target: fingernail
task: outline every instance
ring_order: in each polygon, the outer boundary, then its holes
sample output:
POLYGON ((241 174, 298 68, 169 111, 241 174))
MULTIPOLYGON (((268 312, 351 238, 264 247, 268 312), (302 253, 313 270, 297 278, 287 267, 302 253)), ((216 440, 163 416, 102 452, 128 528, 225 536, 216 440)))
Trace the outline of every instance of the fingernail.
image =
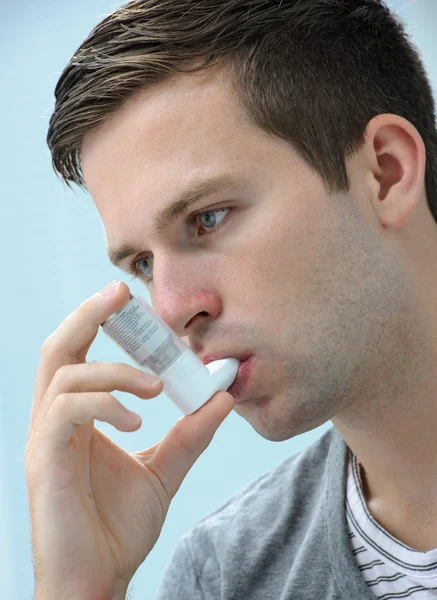
POLYGON ((100 292, 100 294, 104 296, 108 296, 112 295, 116 292, 120 282, 118 280, 114 280, 106 286, 100 292))
POLYGON ((153 386, 156 387, 160 384, 162 380, 160 377, 150 374, 146 372, 143 372, 142 375, 143 379, 145 379, 148 384, 153 386))

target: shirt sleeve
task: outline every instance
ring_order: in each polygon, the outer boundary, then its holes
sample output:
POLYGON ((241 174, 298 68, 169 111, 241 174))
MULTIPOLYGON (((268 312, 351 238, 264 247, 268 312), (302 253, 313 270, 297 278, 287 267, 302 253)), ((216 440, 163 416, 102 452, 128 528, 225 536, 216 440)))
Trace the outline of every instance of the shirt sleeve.
POLYGON ((199 582, 198 574, 196 572, 190 549, 186 537, 182 537, 177 543, 171 555, 165 570, 163 578, 157 592, 156 600, 205 600, 205 596, 202 592, 199 582))

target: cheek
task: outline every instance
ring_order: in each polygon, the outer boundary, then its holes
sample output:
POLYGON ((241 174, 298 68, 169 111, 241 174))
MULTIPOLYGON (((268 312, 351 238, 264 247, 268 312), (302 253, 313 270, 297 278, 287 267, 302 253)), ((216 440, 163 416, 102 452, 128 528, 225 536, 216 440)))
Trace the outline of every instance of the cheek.
MULTIPOLYGON (((211 269, 222 273, 220 288, 224 284, 231 297, 236 297, 247 306, 250 311, 256 313, 261 307, 266 308, 270 305, 284 305, 284 298, 290 298, 290 290, 293 286, 293 275, 299 262, 295 257, 295 240, 298 234, 305 238, 298 230, 302 223, 298 227, 296 217, 290 213, 284 216, 284 211, 279 210, 260 211, 243 226, 241 236, 233 239, 232 247, 225 250, 216 264, 211 269)), ((308 254, 299 243, 303 255, 308 254)))
POLYGON ((292 199, 288 198, 286 203, 278 203, 275 210, 270 212, 256 228, 250 242, 247 246, 247 258, 252 268, 256 267, 256 272, 264 287, 271 286, 274 292, 281 296, 283 291, 287 292, 292 289, 306 285, 314 263, 320 260, 320 251, 322 232, 319 227, 320 220, 318 216, 312 215, 305 208, 291 206, 292 199))

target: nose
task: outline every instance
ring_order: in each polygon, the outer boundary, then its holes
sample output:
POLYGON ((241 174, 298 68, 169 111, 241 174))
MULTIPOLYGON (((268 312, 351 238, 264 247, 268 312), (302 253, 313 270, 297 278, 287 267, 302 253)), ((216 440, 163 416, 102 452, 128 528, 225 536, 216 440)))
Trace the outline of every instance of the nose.
POLYGON ((220 314, 222 310, 222 302, 217 291, 203 269, 196 269, 193 265, 193 258, 190 260, 179 257, 176 263, 178 269, 174 268, 175 261, 170 265, 162 260, 161 264, 155 255, 153 287, 150 292, 152 302, 154 309, 165 322, 181 337, 197 337, 201 336, 201 330, 205 330, 220 314))

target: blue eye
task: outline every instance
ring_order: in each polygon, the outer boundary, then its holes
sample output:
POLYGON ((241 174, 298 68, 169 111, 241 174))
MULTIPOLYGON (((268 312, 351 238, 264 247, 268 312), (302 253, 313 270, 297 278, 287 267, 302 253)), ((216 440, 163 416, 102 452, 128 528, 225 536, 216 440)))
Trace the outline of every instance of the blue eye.
MULTIPOLYGON (((200 237, 214 233, 218 230, 228 214, 232 209, 230 208, 219 208, 204 211, 191 216, 187 220, 187 225, 194 226, 197 220, 206 215, 215 215, 212 219, 207 219, 205 225, 199 225, 205 229, 205 233, 200 233, 197 230, 197 237, 200 237), (221 221, 217 225, 217 217, 218 213, 225 213, 221 221)), ((148 282, 152 281, 153 276, 151 272, 144 272, 148 269, 153 270, 154 255, 148 255, 141 258, 135 258, 129 266, 128 271, 133 274, 132 280, 138 277, 143 278, 148 282), (145 270, 140 266, 142 262, 146 262, 145 270)))
POLYGON ((198 216, 202 226, 206 228, 208 231, 208 226, 213 228, 217 226, 217 211, 206 211, 197 215, 198 216), (206 215, 214 215, 213 218, 207 219, 202 224, 202 217, 206 215))
POLYGON ((152 271, 153 267, 154 258, 153 255, 149 255, 144 258, 142 258, 135 263, 135 268, 149 280, 152 276, 152 272, 149 273, 146 272, 148 268, 152 271), (144 271, 141 265, 142 262, 144 262, 146 266, 145 265, 144 271), (149 266, 147 266, 147 263, 149 263, 149 266))

